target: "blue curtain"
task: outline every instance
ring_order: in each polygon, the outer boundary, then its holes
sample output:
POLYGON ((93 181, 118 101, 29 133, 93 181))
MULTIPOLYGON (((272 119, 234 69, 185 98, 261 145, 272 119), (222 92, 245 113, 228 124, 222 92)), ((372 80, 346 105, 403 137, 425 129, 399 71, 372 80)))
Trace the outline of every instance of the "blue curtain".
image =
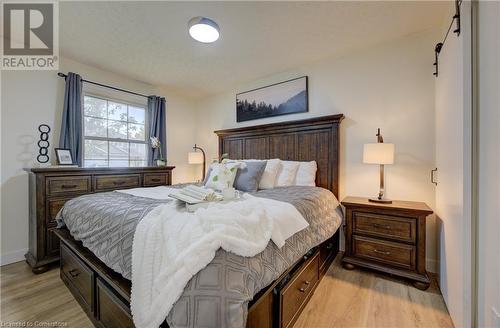
MULTIPOLYGON (((160 140, 161 144, 161 154, 163 159, 167 160, 166 137, 166 103, 165 98, 156 96, 149 96, 148 99, 149 133, 149 137, 156 137, 160 140)), ((156 159, 160 159, 160 151, 157 149, 150 148, 148 159, 148 165, 153 166, 156 159)))
POLYGON ((82 160, 83 156, 82 151, 82 80, 80 75, 70 72, 69 72, 66 78, 62 123, 59 143, 59 147, 62 148, 70 149, 73 161, 77 165, 82 167, 82 160))

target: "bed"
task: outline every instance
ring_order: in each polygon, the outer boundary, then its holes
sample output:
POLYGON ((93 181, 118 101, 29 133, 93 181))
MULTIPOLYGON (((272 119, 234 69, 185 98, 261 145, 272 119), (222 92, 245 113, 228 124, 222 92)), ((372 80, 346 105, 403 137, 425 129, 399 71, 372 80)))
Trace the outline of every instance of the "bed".
MULTIPOLYGON (((212 262, 189 282, 184 291, 167 318, 168 322, 178 327, 199 326, 230 327, 291 327, 295 321, 338 251, 338 228, 341 223, 330 194, 338 195, 339 124, 344 116, 335 115, 312 119, 219 131, 219 154, 228 153, 231 159, 257 159, 279 158, 287 160, 309 161, 315 160, 318 165, 316 183, 318 187, 289 187, 255 192, 254 196, 274 199, 291 203, 300 211, 311 226, 290 238, 281 251, 270 242, 265 251, 252 258, 242 258, 220 250, 212 262)), ((62 212, 68 227, 55 231, 61 240, 61 277, 97 327, 122 327, 133 326, 130 316, 130 259, 131 237, 138 220, 161 201, 142 198, 116 192, 82 196, 69 202, 62 212), (120 235, 119 242, 98 235, 109 237, 113 233, 120 235), (109 221, 92 221, 95 216, 102 218, 106 217, 109 221), (111 226, 118 221, 119 226, 111 226)))

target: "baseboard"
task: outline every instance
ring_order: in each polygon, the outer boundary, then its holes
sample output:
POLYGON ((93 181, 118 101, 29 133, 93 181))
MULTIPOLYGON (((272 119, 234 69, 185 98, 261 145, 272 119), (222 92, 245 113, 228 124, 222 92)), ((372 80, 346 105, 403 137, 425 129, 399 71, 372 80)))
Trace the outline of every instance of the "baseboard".
POLYGON ((431 259, 426 259, 426 270, 429 272, 434 273, 438 273, 439 271, 439 263, 437 260, 431 259))
POLYGON ((19 250, 7 253, 1 255, 0 260, 0 266, 8 265, 9 264, 22 261, 26 258, 23 256, 27 253, 27 249, 22 249, 20 250, 19 250))

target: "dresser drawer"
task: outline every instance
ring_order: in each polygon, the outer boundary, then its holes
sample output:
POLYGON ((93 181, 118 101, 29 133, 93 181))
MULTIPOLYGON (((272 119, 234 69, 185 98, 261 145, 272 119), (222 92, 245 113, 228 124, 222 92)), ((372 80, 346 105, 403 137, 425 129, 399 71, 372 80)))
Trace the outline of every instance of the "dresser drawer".
POLYGON ((52 256, 59 256, 60 241, 58 236, 53 232, 54 227, 51 227, 45 231, 47 236, 46 239, 46 254, 52 256))
POLYGON ((144 176, 144 183, 143 181, 144 186, 150 186, 167 185, 167 184, 169 180, 169 173, 145 173, 144 176))
POLYGON ((63 274, 70 285, 70 289, 77 293, 86 304, 88 308, 92 310, 93 303, 92 300, 92 287, 94 275, 93 271, 84 264, 68 247, 61 243, 60 252, 61 250, 61 274, 63 274))
POLYGON ((58 199, 48 200, 47 203, 47 223, 49 227, 52 227, 56 225, 55 219, 58 213, 67 201, 71 199, 72 198, 65 198, 63 199, 58 199))
POLYGON ((141 178, 139 174, 135 175, 102 175, 94 177, 94 181, 95 191, 101 191, 121 189, 132 188, 140 186, 141 178))
POLYGON ((285 328, 293 326, 300 313, 310 297, 319 279, 319 251, 314 256, 305 262, 305 263, 294 276, 291 281, 287 283, 286 287, 280 291, 281 323, 281 327, 285 328))
POLYGON ((356 257, 368 260, 379 262, 396 267, 402 268, 408 270, 414 270, 416 263, 416 250, 415 246, 399 243, 381 240, 365 237, 355 235, 353 238, 353 255, 356 257))
POLYGON ((74 176, 72 177, 50 177, 46 178, 47 192, 50 195, 64 195, 70 193, 87 193, 91 191, 91 180, 90 176, 74 176))
POLYGON ((113 293, 107 285, 101 278, 97 278, 96 285, 96 294, 97 309, 96 318, 105 328, 134 328, 133 320, 128 308, 120 298, 113 293))
POLYGON ((416 239, 416 218, 411 218, 360 212, 353 212, 353 231, 354 233, 390 239, 411 243, 415 243, 416 239))

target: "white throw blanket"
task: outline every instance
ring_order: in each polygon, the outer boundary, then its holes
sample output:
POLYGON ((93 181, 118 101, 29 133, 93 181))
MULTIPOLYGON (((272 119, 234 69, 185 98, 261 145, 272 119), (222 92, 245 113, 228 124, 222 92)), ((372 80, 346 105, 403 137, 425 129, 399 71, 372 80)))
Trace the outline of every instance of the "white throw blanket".
POLYGON ((206 208, 200 208, 195 213, 181 212, 172 204, 161 205, 146 215, 138 225, 134 236, 132 256, 132 276, 131 309, 135 325, 139 328, 156 328, 162 323, 192 277, 211 262, 215 256, 216 251, 220 248, 241 256, 252 257, 263 251, 271 238, 279 248, 284 245, 286 239, 308 226, 307 222, 293 205, 283 202, 245 195, 242 200, 222 204, 214 203, 206 208))

